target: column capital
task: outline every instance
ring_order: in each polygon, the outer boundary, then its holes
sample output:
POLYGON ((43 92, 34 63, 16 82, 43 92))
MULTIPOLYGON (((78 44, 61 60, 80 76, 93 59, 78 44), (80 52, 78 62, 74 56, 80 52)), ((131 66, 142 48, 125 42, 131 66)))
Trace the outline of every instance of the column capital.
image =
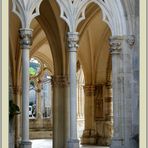
POLYGON ((123 36, 113 36, 109 38, 110 50, 111 54, 120 54, 122 42, 123 42, 124 38, 123 36))
POLYGON ((76 52, 77 47, 78 49, 78 44, 77 43, 79 39, 79 33, 77 32, 68 32, 68 42, 69 52, 76 52))
POLYGON ((67 76, 59 75, 55 75, 57 76, 53 76, 52 79, 52 85, 55 87, 64 87, 69 85, 68 78, 67 76))
POLYGON ((84 88, 85 95, 90 96, 95 96, 96 92, 96 85, 85 85, 84 88))
POLYGON ((131 35, 127 36, 127 42, 130 48, 133 48, 135 44, 135 36, 134 35, 131 35))
POLYGON ((25 29, 27 28, 23 29, 22 28, 19 30, 20 36, 20 44, 22 49, 30 49, 30 47, 32 44, 32 31, 34 30, 30 29, 25 29))

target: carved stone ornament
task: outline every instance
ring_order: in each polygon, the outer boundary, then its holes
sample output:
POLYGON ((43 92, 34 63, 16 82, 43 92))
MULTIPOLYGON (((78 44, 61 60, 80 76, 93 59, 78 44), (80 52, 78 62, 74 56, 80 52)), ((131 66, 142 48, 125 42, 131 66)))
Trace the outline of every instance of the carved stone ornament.
POLYGON ((133 35, 131 35, 127 37, 127 42, 130 48, 133 48, 135 44, 135 36, 133 35))
POLYGON ((30 24, 33 19, 34 18, 39 15, 39 7, 42 1, 43 0, 12 0, 13 6, 12 10, 20 19, 22 26, 22 28, 30 28, 30 24))
POLYGON ((78 44, 77 43, 79 39, 78 32, 68 32, 68 43, 69 51, 76 51, 77 47, 78 49, 78 44))
POLYGON ((108 40, 110 41, 109 45, 110 43, 110 50, 111 54, 120 54, 121 48, 122 43, 123 39, 122 37, 112 37, 108 40))
POLYGON ((30 47, 32 44, 32 29, 21 29, 19 30, 20 36, 20 44, 22 49, 30 49, 30 47))

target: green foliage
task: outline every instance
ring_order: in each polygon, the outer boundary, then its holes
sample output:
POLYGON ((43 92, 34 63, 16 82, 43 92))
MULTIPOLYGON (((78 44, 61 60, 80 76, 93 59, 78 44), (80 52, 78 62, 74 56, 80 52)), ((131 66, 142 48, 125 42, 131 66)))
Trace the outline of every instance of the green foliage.
POLYGON ((36 71, 32 66, 31 68, 30 66, 29 71, 30 76, 35 76, 36 75, 36 71))

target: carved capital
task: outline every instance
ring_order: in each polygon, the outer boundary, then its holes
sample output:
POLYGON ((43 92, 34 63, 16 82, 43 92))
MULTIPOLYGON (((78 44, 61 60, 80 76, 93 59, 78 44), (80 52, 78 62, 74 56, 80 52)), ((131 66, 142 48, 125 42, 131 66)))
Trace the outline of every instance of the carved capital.
POLYGON ((30 49, 30 47, 32 44, 32 29, 21 29, 19 30, 20 36, 20 44, 22 49, 30 49))
POLYGON ((132 48, 134 47, 135 43, 135 36, 133 35, 131 35, 127 37, 127 42, 129 46, 129 48, 133 49, 132 48))
POLYGON ((69 82, 68 84, 68 77, 67 76, 57 75, 58 76, 53 76, 52 81, 52 85, 55 87, 63 87, 68 86, 69 82))
POLYGON ((122 37, 118 36, 114 37, 110 37, 109 41, 110 43, 110 53, 113 54, 120 54, 120 52, 122 48, 121 47, 123 39, 122 37))
POLYGON ((78 32, 68 32, 68 43, 69 51, 72 52, 76 52, 77 47, 78 49, 78 44, 77 43, 79 39, 78 32))
POLYGON ((85 85, 84 87, 84 91, 86 96, 95 96, 96 92, 96 86, 94 85, 85 85))

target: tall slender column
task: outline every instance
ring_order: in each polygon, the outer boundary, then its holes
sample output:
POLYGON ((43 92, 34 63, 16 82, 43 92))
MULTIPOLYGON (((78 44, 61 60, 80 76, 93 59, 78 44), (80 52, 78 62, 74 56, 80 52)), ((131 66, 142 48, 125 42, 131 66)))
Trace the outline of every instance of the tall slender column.
POLYGON ((68 91, 68 77, 63 75, 57 75, 52 78, 53 91, 53 125, 53 147, 56 148, 67 148, 67 142, 66 144, 68 137, 69 139, 69 115, 68 117, 69 109, 68 91))
POLYGON ((21 148, 31 148, 31 142, 29 140, 29 109, 28 111, 29 105, 29 52, 31 43, 32 31, 31 29, 20 29, 20 36, 21 40, 20 42, 22 50, 22 137, 21 148))
POLYGON ((95 127, 94 118, 94 103, 96 92, 96 86, 94 85, 86 85, 84 86, 85 100, 84 112, 85 120, 84 118, 85 122, 85 128, 83 132, 82 138, 81 139, 81 143, 84 144, 96 144, 96 136, 95 129, 94 125, 95 127))
POLYGON ((113 120, 114 130, 113 137, 111 145, 111 148, 133 148, 132 144, 131 144, 132 124, 132 119, 131 100, 131 87, 132 73, 131 68, 132 70, 132 65, 131 50, 129 44, 129 37, 127 36, 116 36, 110 38, 111 51, 112 57, 112 76, 113 96, 113 120))
POLYGON ((76 50, 77 52, 77 46, 78 48, 77 42, 79 38, 78 36, 78 32, 68 32, 69 51, 69 65, 70 69, 69 73, 70 81, 70 139, 68 141, 68 148, 78 148, 79 146, 79 142, 77 138, 77 95, 76 88, 77 90, 76 77, 76 67, 77 55, 76 50))
POLYGON ((31 0, 27 1, 21 0, 13 0, 12 3, 13 3, 13 7, 12 10, 19 18, 20 19, 22 28, 18 31, 20 31, 20 36, 21 40, 20 43, 22 50, 22 137, 21 148, 31 148, 31 143, 29 140, 29 51, 31 43, 32 31, 30 28, 31 21, 37 16, 39 15, 39 8, 42 1, 43 0, 31 0))

